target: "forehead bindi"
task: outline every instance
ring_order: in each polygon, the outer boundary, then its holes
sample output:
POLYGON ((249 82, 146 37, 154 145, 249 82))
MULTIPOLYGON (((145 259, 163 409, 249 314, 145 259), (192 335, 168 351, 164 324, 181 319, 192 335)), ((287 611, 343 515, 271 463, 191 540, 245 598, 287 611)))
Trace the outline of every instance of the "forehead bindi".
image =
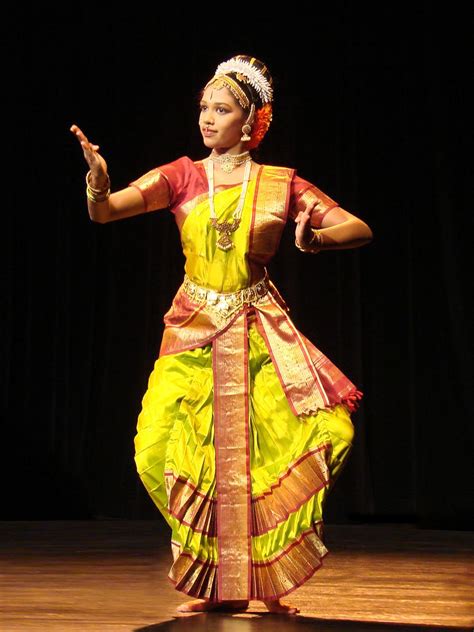
POLYGON ((207 88, 202 97, 202 101, 209 103, 224 103, 230 106, 234 105, 233 97, 225 86, 220 87, 222 88, 217 89, 211 86, 207 88))

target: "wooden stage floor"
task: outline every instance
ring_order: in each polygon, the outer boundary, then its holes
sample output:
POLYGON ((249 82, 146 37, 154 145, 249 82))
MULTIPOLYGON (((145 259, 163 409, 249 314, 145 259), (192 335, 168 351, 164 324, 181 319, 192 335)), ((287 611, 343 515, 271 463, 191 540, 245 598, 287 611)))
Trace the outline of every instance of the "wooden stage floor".
POLYGON ((282 598, 283 602, 295 604, 301 611, 295 616, 269 614, 262 602, 252 601, 247 612, 230 614, 217 612, 182 614, 175 612, 176 605, 192 598, 175 590, 167 576, 172 560, 169 528, 162 520, 142 521, 0 521, 1 602, 0 607, 0 632, 32 631, 53 632, 163 631, 214 630, 223 632, 284 631, 356 631, 371 632, 399 630, 473 630, 474 619, 473 584, 473 532, 418 529, 408 524, 389 524, 325 525, 325 543, 330 552, 312 578, 297 590, 282 598))

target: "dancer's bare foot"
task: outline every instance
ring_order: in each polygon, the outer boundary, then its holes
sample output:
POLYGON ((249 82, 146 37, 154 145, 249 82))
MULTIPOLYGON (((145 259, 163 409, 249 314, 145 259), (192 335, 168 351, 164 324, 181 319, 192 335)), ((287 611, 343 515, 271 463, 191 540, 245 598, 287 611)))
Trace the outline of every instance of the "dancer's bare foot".
POLYGON ((242 611, 247 609, 249 604, 249 600, 231 600, 218 602, 218 601, 199 599, 185 602, 177 607, 177 612, 193 612, 217 610, 222 611, 242 611))
POLYGON ((282 602, 278 599, 274 600, 264 600, 264 603, 268 610, 273 613, 295 614, 300 612, 299 608, 290 604, 282 602))

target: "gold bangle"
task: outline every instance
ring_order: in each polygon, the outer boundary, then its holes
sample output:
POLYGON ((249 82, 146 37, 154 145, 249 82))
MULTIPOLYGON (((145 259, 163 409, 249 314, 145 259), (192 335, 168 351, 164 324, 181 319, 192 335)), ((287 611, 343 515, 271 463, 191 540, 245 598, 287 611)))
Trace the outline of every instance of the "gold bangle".
POLYGON ((87 186, 86 192, 87 198, 92 201, 97 203, 100 202, 106 201, 110 196, 110 189, 109 189, 102 194, 100 195, 95 193, 88 187, 87 186))
POLYGON ((86 196, 87 194, 87 198, 93 202, 98 203, 106 201, 110 196, 110 194, 109 193, 102 196, 96 196, 88 191, 87 190, 86 196))
POLYGON ((110 179, 108 174, 106 174, 106 184, 103 188, 99 189, 92 187, 90 180, 92 174, 91 170, 89 170, 86 175, 86 183, 89 188, 95 193, 101 193, 105 191, 109 188, 110 188, 110 179))
POLYGON ((107 200, 110 196, 110 179, 107 173, 107 179, 105 187, 98 189, 91 186, 90 182, 90 178, 92 174, 90 170, 86 173, 86 193, 88 199, 94 202, 102 202, 107 200))
POLYGON ((310 245, 312 245, 316 239, 316 251, 314 252, 318 252, 322 249, 323 245, 323 235, 320 230, 316 229, 312 229, 313 233, 313 237, 310 241, 310 245))
POLYGON ((295 236, 295 244, 297 248, 303 252, 307 252, 309 253, 316 254, 320 252, 323 246, 324 241, 323 240, 323 235, 320 230, 316 229, 312 229, 313 235, 308 245, 311 247, 305 248, 301 247, 298 243, 295 236), (315 239, 317 245, 313 246, 315 239))

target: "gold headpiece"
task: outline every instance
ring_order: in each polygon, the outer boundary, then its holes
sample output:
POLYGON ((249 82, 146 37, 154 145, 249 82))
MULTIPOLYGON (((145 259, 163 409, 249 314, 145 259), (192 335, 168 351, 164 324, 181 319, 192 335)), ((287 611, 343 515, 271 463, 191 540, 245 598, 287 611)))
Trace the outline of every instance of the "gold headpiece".
POLYGON ((235 80, 229 77, 227 73, 235 73, 238 80, 251 85, 255 90, 259 96, 263 104, 270 103, 273 99, 273 90, 271 84, 260 69, 253 65, 255 58, 251 58, 251 62, 235 57, 219 64, 212 79, 206 84, 206 88, 211 84, 221 87, 225 85, 230 90, 241 106, 245 109, 249 108, 249 99, 245 93, 235 80))
POLYGON ((243 109, 249 109, 249 100, 244 92, 237 82, 230 77, 226 75, 218 75, 220 76, 215 76, 206 84, 205 88, 212 84, 218 89, 224 86, 228 88, 237 100, 243 109))

